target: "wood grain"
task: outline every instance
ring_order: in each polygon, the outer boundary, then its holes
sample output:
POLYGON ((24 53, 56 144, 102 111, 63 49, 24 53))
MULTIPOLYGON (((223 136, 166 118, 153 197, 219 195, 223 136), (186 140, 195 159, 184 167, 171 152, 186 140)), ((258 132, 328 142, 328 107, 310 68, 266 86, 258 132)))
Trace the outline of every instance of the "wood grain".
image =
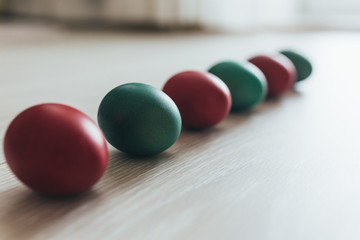
POLYGON ((7 125, 16 114, 31 105, 43 102, 60 102, 74 106, 95 119, 98 104, 107 91, 120 84, 128 82, 143 82, 159 87, 173 74, 186 69, 204 70, 217 61, 227 59, 241 60, 258 53, 289 47, 302 51, 312 59, 315 70, 312 77, 282 99, 265 102, 252 111, 239 114, 233 114, 215 128, 199 132, 183 131, 175 145, 163 153, 150 158, 138 159, 123 154, 110 147, 110 164, 104 177, 92 190, 74 198, 60 199, 46 198, 30 191, 15 179, 5 163, 4 155, 0 155, 0 239, 244 239, 295 240, 312 239, 316 240, 359 239, 360 193, 360 132, 358 59, 360 34, 353 32, 325 32, 257 33, 245 35, 224 35, 188 32, 148 33, 125 32, 117 33, 77 33, 45 26, 31 26, 34 31, 29 31, 27 25, 0 25, 0 135, 4 135, 7 125))

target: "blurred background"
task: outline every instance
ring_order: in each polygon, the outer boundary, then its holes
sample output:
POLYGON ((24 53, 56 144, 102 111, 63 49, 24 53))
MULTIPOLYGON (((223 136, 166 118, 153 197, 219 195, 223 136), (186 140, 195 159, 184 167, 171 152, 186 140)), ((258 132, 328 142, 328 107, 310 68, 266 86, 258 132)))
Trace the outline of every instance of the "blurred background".
POLYGON ((360 29, 360 0, 220 0, 100 0, 0 0, 0 9, 1 15, 10 18, 16 17, 38 19, 57 22, 69 25, 93 26, 97 25, 106 26, 123 26, 150 27, 164 29, 195 28, 211 30, 232 31, 249 31, 265 29, 312 28, 360 29))
POLYGON ((360 0, 0 0, 0 136, 4 136, 7 126, 19 112, 33 105, 46 102, 63 103, 77 108, 96 121, 99 102, 113 87, 130 82, 141 82, 160 88, 175 73, 186 70, 206 71, 215 63, 225 60, 243 61, 255 55, 283 49, 293 49, 310 59, 314 70, 310 78, 302 83, 281 100, 265 102, 252 112, 232 115, 217 128, 204 132, 184 132, 174 147, 155 161, 131 161, 112 149, 109 170, 92 195, 70 201, 49 202, 29 194, 10 172, 0 151, 0 239, 172 239, 219 239, 234 234, 234 239, 272 239, 359 240, 360 191, 359 110, 360 100, 359 96, 360 12, 360 0))

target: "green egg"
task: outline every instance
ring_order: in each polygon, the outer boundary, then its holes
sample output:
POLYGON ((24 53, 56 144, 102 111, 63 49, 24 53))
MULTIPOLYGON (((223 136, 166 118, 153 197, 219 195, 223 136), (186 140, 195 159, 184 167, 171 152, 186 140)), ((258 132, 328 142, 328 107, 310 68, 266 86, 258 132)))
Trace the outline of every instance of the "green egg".
POLYGON ((307 78, 311 75, 312 71, 312 66, 309 60, 300 54, 293 51, 288 50, 284 50, 279 52, 289 58, 294 65, 296 69, 297 75, 297 81, 301 81, 307 78))
POLYGON ((247 62, 241 63, 230 61, 225 61, 217 64, 210 68, 209 72, 215 75, 221 79, 228 87, 231 93, 232 101, 232 111, 239 111, 249 109, 255 106, 261 102, 266 95, 267 85, 265 77, 261 71, 257 67, 252 64, 247 62))
POLYGON ((98 114, 98 122, 108 142, 117 149, 133 155, 141 155, 145 156, 159 153, 169 148, 177 139, 181 130, 181 117, 177 107, 170 97, 160 90, 149 85, 138 83, 128 83, 117 87, 111 90, 103 99, 99 107, 98 114))

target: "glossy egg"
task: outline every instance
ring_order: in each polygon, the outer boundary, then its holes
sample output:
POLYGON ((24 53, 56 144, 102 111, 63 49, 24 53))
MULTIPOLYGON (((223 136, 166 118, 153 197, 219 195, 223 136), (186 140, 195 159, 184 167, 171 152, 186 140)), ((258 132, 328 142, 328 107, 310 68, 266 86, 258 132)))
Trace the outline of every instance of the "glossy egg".
POLYGON ((250 58, 248 61, 252 63, 260 69, 264 73, 268 86, 268 90, 267 95, 270 97, 278 97, 285 94, 292 86, 296 78, 296 72, 295 67, 291 61, 288 58, 281 54, 276 54, 272 55, 261 55, 250 58))
POLYGON ((72 107, 60 104, 49 103, 34 106, 27 109, 20 113, 10 124, 6 132, 4 140, 4 151, 7 162, 10 168, 20 181, 34 190, 44 194, 59 196, 64 196, 76 194, 89 189, 99 180, 104 173, 106 169, 108 161, 108 152, 105 139, 101 131, 93 121, 83 113, 72 107))
POLYGON ((221 63, 216 64, 209 69, 209 72, 215 75, 221 79, 228 87, 231 93, 232 101, 232 111, 239 111, 248 109, 254 107, 262 101, 266 95, 267 84, 264 76, 262 72, 256 67, 252 64, 247 62, 241 63, 231 61, 219 62, 221 63))
POLYGON ((311 75, 312 71, 312 66, 309 60, 304 56, 296 52, 289 50, 284 50, 279 52, 289 58, 290 60, 294 65, 296 69, 297 74, 297 78, 296 81, 301 81, 307 78, 311 75))
POLYGON ((220 79, 211 73, 195 71, 186 71, 177 74, 170 78, 165 84, 162 90, 171 97, 178 107, 181 114, 183 125, 188 128, 206 128, 211 127, 219 123, 228 115, 231 105, 231 98, 229 89, 220 79))
POLYGON ((128 83, 117 87, 111 90, 103 99, 98 110, 98 122, 108 142, 117 149, 133 155, 151 155, 159 153, 169 148, 177 139, 181 130, 181 119, 179 111, 177 107, 170 97, 160 90, 149 85, 138 83, 128 83))

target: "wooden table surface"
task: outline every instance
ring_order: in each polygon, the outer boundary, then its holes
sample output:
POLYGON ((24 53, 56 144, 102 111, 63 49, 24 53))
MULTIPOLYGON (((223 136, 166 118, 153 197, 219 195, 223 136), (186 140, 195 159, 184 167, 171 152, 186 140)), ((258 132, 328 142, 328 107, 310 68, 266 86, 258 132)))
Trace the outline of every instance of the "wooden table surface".
POLYGON ((296 90, 277 101, 267 101, 250 112, 229 115, 220 125, 206 131, 196 132, 183 131, 176 144, 163 153, 147 159, 135 159, 110 148, 110 163, 104 178, 90 191, 77 197, 66 199, 44 198, 24 187, 11 173, 1 152, 0 159, 0 239, 197 239, 322 240, 360 240, 360 94, 359 56, 360 52, 360 32, 335 32, 325 31, 276 33, 270 32, 239 34, 211 34, 191 32, 75 32, 55 27, 20 24, 0 24, 0 128, 1 142, 7 126, 17 113, 32 105, 45 102, 58 102, 76 107, 95 119, 100 100, 112 87, 129 82, 144 82, 160 88, 171 75, 183 70, 205 70, 219 60, 242 60, 255 54, 286 48, 292 48, 304 53, 312 60, 314 68, 312 77, 299 85, 296 90))

